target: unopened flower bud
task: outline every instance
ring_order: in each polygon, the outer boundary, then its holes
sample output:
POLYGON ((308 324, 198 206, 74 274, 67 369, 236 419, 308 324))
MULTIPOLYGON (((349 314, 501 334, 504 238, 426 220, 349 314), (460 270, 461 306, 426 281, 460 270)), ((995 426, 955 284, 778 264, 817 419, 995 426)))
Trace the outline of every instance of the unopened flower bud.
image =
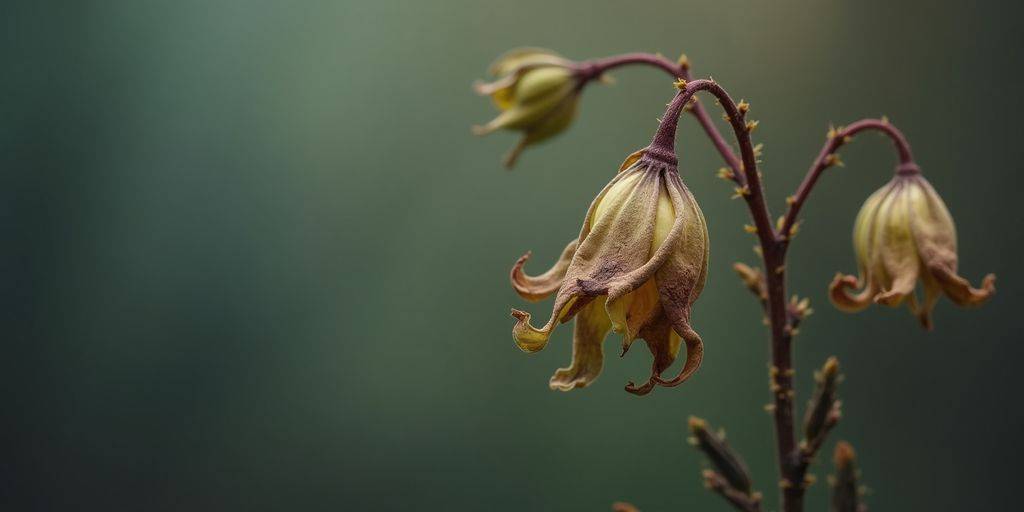
POLYGON ((487 134, 499 129, 515 130, 523 133, 522 138, 506 157, 505 164, 509 167, 513 166, 520 153, 528 146, 545 140, 565 130, 574 118, 580 87, 584 81, 572 62, 546 50, 534 48, 522 48, 508 52, 492 64, 491 72, 497 79, 491 83, 476 83, 475 88, 479 94, 490 96, 501 113, 485 125, 474 127, 474 132, 480 135, 487 134))

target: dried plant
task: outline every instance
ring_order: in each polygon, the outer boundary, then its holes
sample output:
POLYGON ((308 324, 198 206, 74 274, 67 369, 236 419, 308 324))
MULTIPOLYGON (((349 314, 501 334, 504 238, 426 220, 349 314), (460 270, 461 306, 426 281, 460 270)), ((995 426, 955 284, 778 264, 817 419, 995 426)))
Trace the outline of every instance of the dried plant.
MULTIPOLYGON (((923 176, 902 133, 885 118, 860 120, 843 127, 830 127, 823 147, 796 192, 786 200, 786 212, 774 222, 764 196, 758 164, 761 148, 750 140, 759 122, 748 118, 750 103, 735 100, 713 79, 691 79, 689 62, 684 55, 676 63, 657 55, 636 53, 575 63, 547 50, 528 48, 509 51, 490 68, 495 81, 475 85, 478 92, 491 97, 501 114, 474 131, 482 135, 502 128, 524 133, 504 162, 511 168, 524 149, 569 129, 584 88, 622 66, 639 65, 660 69, 672 77, 676 91, 649 146, 628 156, 617 173, 592 202, 578 236, 569 243, 550 270, 532 277, 523 270, 530 253, 520 258, 511 270, 512 287, 528 302, 555 296, 551 317, 542 327, 533 327, 529 313, 513 309, 515 342, 526 353, 543 350, 555 325, 575 320, 572 363, 551 376, 550 388, 566 391, 591 385, 603 369, 603 342, 609 331, 621 334, 623 355, 637 337, 644 340, 653 356, 651 375, 642 384, 628 383, 625 390, 638 396, 683 383, 697 371, 703 357, 703 341, 691 325, 692 308, 703 289, 708 266, 709 236, 700 207, 678 173, 675 146, 676 123, 684 112, 692 114, 727 164, 717 174, 734 185, 734 197, 744 200, 753 222, 744 229, 757 236, 762 268, 735 262, 733 269, 762 305, 771 334, 770 382, 782 511, 804 511, 804 491, 814 480, 808 469, 842 415, 837 390, 840 380, 838 360, 830 358, 816 374, 816 388, 805 412, 800 442, 796 426, 792 341, 799 325, 812 312, 807 298, 785 298, 786 256, 798 228, 800 212, 821 175, 830 168, 843 165, 837 151, 863 131, 876 131, 892 140, 899 160, 891 181, 867 199, 854 224, 854 243, 860 277, 837 275, 830 287, 830 300, 842 311, 860 311, 872 303, 894 307, 906 303, 926 328, 932 328, 931 312, 941 293, 960 306, 979 306, 994 294, 994 276, 989 274, 976 289, 959 275, 954 222, 941 198, 923 176), (709 93, 722 109, 740 151, 737 156, 695 95, 709 93), (686 354, 679 375, 663 376, 685 346, 686 354), (919 280, 925 296, 919 301, 914 294, 919 280)), ((762 511, 762 499, 742 458, 702 419, 690 418, 691 440, 712 466, 703 472, 705 486, 740 511, 762 511)), ((867 510, 861 502, 852 448, 843 441, 836 446, 832 510, 846 512, 867 510)), ((637 510, 629 503, 615 503, 614 510, 637 510)))

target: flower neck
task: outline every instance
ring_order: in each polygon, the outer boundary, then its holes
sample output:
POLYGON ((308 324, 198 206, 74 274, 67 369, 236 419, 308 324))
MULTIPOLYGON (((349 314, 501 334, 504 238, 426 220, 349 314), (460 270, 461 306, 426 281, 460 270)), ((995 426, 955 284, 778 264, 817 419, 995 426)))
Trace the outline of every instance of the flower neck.
POLYGON ((676 127, 684 106, 692 95, 680 90, 668 106, 658 128, 646 153, 650 159, 669 164, 674 166, 678 163, 675 151, 675 143, 676 127))
POLYGON ((606 70, 593 61, 585 61, 583 62, 575 63, 571 68, 576 77, 582 82, 585 83, 600 78, 605 71, 606 70))
POLYGON ((921 171, 918 165, 912 161, 904 162, 897 166, 896 171, 896 176, 913 176, 920 175, 921 171))
POLYGON ((660 164, 665 166, 676 167, 678 163, 677 157, 672 149, 666 150, 660 147, 655 147, 652 145, 644 151, 644 156, 641 158, 653 164, 660 164))

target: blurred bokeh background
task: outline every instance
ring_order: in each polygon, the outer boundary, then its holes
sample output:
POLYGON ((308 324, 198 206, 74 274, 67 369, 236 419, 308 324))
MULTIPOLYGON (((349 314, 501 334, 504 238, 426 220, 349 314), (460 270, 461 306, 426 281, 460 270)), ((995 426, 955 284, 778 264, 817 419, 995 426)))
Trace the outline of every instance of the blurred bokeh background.
MULTIPOLYGON (((766 391, 768 345, 758 306, 729 270, 733 260, 754 261, 745 210, 714 173, 721 161, 692 120, 681 123, 681 171, 704 208, 712 238, 712 270, 693 319, 708 348, 699 376, 684 386, 637 399, 621 390, 627 380, 645 377, 650 359, 642 345, 620 360, 612 354, 595 386, 570 393, 549 392, 546 379, 569 360, 571 329, 561 328, 541 354, 524 355, 511 343, 510 305, 546 316, 550 303, 525 305, 506 284, 508 267, 528 248, 536 255, 529 269, 544 268, 577 232, 587 205, 627 154, 648 143, 672 88, 661 71, 633 67, 615 73, 616 85, 588 87, 572 131, 524 155, 514 173, 499 166, 515 135, 473 138, 468 127, 495 114, 469 87, 495 56, 517 45, 545 46, 577 59, 634 51, 689 54, 697 77, 710 76, 752 104, 774 211, 796 186, 833 123, 886 114, 909 136, 920 163, 958 220, 962 273, 975 283, 987 272, 998 273, 999 295, 983 309, 967 311, 939 303, 934 333, 923 333, 906 310, 873 309, 851 317, 830 307, 824 289, 835 272, 856 270, 849 240, 853 218, 863 198, 886 181, 895 161, 887 140, 867 134, 842 152, 848 167, 827 174, 810 203, 791 260, 791 291, 811 298, 815 311, 796 342, 800 404, 809 394, 812 367, 837 354, 847 377, 841 389, 845 415, 832 440, 848 439, 858 450, 872 510, 1009 510, 1018 503, 1024 412, 1020 399, 1022 218, 1019 127, 1022 35, 1011 7, 961 2, 570 1, 304 2, 194 0, 109 2, 5 2, 2 12, 0 103, 0 195, 3 341, 0 502, 5 510, 607 510, 615 500, 631 500, 644 511, 729 509, 700 487, 701 458, 685 444, 685 419, 696 413, 723 427, 754 470, 756 487, 774 504, 777 487, 766 391)), ((807 509, 823 511, 828 469, 823 456, 807 509)))

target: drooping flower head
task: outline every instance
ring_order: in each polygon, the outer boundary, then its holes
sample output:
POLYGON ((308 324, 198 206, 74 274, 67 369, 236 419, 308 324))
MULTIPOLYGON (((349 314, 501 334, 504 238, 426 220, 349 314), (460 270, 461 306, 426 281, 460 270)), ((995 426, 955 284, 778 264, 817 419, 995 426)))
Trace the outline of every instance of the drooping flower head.
POLYGON ((630 382, 625 389, 636 394, 647 394, 655 385, 674 386, 686 380, 700 365, 704 348, 700 337, 690 326, 691 307, 701 292, 707 275, 709 242, 706 224, 700 207, 677 173, 675 158, 647 149, 630 155, 618 173, 591 203, 578 239, 569 244, 553 268, 541 276, 529 277, 521 270, 529 254, 518 260, 511 273, 512 285, 523 298, 534 301, 556 294, 551 318, 540 328, 531 325, 529 313, 512 310, 517 322, 512 332, 518 347, 529 353, 543 349, 556 325, 575 319, 572 364, 555 372, 549 387, 566 391, 592 383, 603 367, 603 342, 609 330, 622 334, 623 356, 636 338, 644 339, 654 358, 651 377, 640 387, 630 382), (676 359, 684 341, 686 346, 686 360, 679 375, 668 381, 660 376, 676 359))
POLYGON ((490 71, 496 78, 493 82, 475 84, 478 94, 490 96, 501 113, 485 125, 474 127, 474 132, 483 135, 501 129, 520 131, 524 135, 505 158, 505 166, 512 167, 518 156, 527 146, 541 142, 565 130, 571 123, 575 115, 579 92, 585 79, 573 63, 550 51, 536 48, 520 48, 508 52, 496 60, 491 66, 490 71))
POLYGON ((871 195, 863 205, 855 221, 853 239, 861 277, 838 274, 830 286, 830 298, 839 309, 850 312, 861 311, 873 302, 893 307, 906 303, 926 329, 932 328, 931 313, 940 295, 944 294, 959 306, 979 306, 995 292, 995 275, 989 274, 982 281, 981 288, 975 288, 957 273, 958 264, 956 231, 953 220, 944 202, 914 164, 904 164, 889 183, 871 195), (919 280, 923 289, 923 300, 917 300, 915 289, 919 280), (850 294, 850 288, 861 287, 860 291, 850 294))

